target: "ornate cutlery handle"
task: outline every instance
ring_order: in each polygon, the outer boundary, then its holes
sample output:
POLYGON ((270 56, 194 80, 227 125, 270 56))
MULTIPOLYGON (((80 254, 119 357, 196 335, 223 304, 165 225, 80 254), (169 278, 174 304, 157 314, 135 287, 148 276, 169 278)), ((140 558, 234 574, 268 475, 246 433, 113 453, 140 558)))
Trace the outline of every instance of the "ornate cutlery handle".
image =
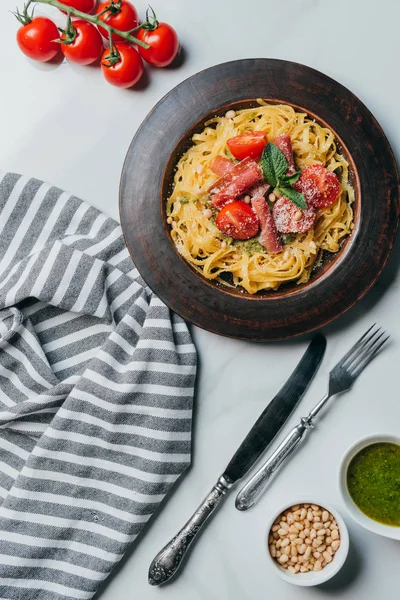
POLYGON ((149 585, 159 585, 169 580, 177 571, 188 549, 202 529, 205 523, 219 505, 232 484, 228 478, 221 476, 218 481, 190 519, 179 532, 157 555, 151 563, 148 576, 149 585))
POLYGON ((292 430, 264 464, 240 491, 237 496, 235 504, 237 509, 243 511, 253 506, 259 498, 279 468, 288 457, 295 451, 302 441, 307 430, 312 426, 312 422, 307 418, 302 418, 300 424, 293 428, 292 430))

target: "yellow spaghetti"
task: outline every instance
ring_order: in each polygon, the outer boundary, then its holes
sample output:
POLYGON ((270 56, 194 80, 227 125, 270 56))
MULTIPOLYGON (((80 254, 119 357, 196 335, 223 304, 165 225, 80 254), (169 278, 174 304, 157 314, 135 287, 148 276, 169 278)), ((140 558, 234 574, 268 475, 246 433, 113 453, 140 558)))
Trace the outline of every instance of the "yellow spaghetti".
POLYGON ((230 286, 242 286, 248 293, 253 294, 261 290, 276 290, 285 282, 295 281, 299 284, 307 282, 315 265, 319 263, 323 251, 334 253, 338 251, 344 237, 350 234, 353 227, 353 211, 354 191, 349 181, 348 163, 337 149, 333 132, 329 129, 318 124, 305 113, 298 112, 288 105, 270 105, 259 99, 259 107, 236 111, 233 117, 215 117, 206 122, 204 130, 192 137, 193 144, 177 163, 173 191, 167 202, 167 214, 173 240, 182 256, 199 272, 206 278, 230 286), (270 141, 282 134, 290 134, 296 164, 299 169, 318 163, 335 172, 339 179, 341 188, 338 199, 330 206, 318 210, 314 228, 303 234, 295 234, 279 254, 270 254, 257 244, 252 246, 227 237, 217 228, 213 220, 204 214, 209 200, 206 192, 218 177, 209 168, 210 161, 218 155, 228 156, 226 141, 242 133, 254 130, 266 132, 270 141), (226 274, 231 274, 230 281, 226 279, 226 274))

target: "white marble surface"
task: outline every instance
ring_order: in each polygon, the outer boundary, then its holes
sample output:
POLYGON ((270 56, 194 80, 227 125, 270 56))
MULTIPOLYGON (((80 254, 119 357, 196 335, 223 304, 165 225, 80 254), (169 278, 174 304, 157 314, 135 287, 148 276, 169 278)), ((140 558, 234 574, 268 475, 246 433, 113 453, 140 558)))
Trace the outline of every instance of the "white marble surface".
MULTIPOLYGON (((291 371, 305 348, 307 340, 262 345, 228 340, 194 328, 193 332, 200 359, 194 426, 193 465, 149 527, 141 543, 123 563, 100 595, 101 600, 159 600, 253 600, 260 598, 283 598, 291 600, 341 598, 348 600, 396 600, 400 544, 366 532, 345 515, 351 535, 350 557, 342 572, 329 583, 314 589, 295 588, 267 572, 265 556, 265 523, 274 507, 303 492, 322 502, 327 501, 344 511, 337 486, 337 468, 341 456, 356 437, 380 431, 400 432, 400 404, 397 392, 400 330, 398 261, 400 250, 399 244, 378 286, 356 308, 327 329, 328 347, 324 363, 291 423, 301 415, 324 393, 329 367, 370 323, 377 320, 393 334, 392 346, 369 367, 349 394, 334 401, 305 446, 292 460, 256 507, 243 515, 235 510, 233 493, 195 547, 188 564, 176 581, 160 590, 147 586, 147 570, 152 557, 191 513, 221 471, 252 423, 291 371)), ((67 65, 39 66, 27 60, 18 50, 14 40, 17 25, 7 9, 15 9, 15 0, 2 0, 0 24, 2 51, 0 110, 0 167, 45 179, 73 192, 118 219, 118 183, 124 156, 133 134, 151 107, 176 84, 201 69, 228 60, 247 57, 276 57, 304 63, 323 71, 351 89, 369 106, 384 128, 398 157, 400 146, 400 120, 398 116, 400 81, 398 74, 400 4, 395 0, 279 0, 250 0, 152 1, 161 18, 176 26, 185 49, 185 63, 178 68, 151 72, 147 82, 135 91, 121 91, 107 86, 98 70, 67 65)), ((135 3, 143 16, 146 1, 139 0, 135 3)))

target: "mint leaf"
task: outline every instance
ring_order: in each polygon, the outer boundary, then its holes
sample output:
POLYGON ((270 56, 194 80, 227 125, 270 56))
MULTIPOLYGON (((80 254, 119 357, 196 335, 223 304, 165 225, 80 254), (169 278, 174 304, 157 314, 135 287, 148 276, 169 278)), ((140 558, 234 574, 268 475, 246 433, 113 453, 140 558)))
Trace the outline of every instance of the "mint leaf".
POLYGON ((297 206, 303 210, 307 209, 307 204, 304 196, 289 186, 280 186, 275 189, 291 201, 297 206))
POLYGON ((270 142, 265 147, 261 159, 261 164, 263 175, 266 180, 272 187, 276 187, 279 181, 285 174, 288 168, 288 164, 284 155, 276 145, 270 142))
POLYGON ((291 186, 296 183, 299 179, 301 174, 302 173, 298 172, 291 175, 286 175, 282 176, 279 180, 278 185, 291 186))

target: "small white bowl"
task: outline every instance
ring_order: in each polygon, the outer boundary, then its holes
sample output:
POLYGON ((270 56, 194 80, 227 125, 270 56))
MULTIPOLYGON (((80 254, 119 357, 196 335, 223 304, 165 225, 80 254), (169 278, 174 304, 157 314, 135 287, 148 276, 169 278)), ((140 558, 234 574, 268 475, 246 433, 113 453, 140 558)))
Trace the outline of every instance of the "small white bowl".
POLYGON ((347 471, 352 458, 362 449, 372 444, 382 442, 394 443, 400 445, 400 437, 390 434, 375 434, 363 438, 359 440, 351 446, 342 458, 339 469, 339 485, 346 508, 350 516, 360 525, 373 533, 397 540, 400 540, 400 527, 391 526, 380 523, 374 520, 369 517, 359 509, 350 496, 347 485, 347 471))
POLYGON ((333 560, 320 571, 310 571, 306 573, 292 573, 280 566, 278 562, 272 557, 269 551, 267 539, 266 546, 269 567, 284 580, 290 583, 301 586, 313 586, 321 584, 332 578, 342 567, 347 557, 349 548, 349 537, 347 528, 345 523, 338 511, 324 501, 301 497, 302 498, 295 498, 290 504, 286 504, 280 507, 273 515, 268 524, 267 533, 267 538, 275 520, 279 515, 292 506, 305 503, 318 505, 324 508, 334 516, 339 527, 340 539, 341 542, 339 548, 335 554, 333 560))

